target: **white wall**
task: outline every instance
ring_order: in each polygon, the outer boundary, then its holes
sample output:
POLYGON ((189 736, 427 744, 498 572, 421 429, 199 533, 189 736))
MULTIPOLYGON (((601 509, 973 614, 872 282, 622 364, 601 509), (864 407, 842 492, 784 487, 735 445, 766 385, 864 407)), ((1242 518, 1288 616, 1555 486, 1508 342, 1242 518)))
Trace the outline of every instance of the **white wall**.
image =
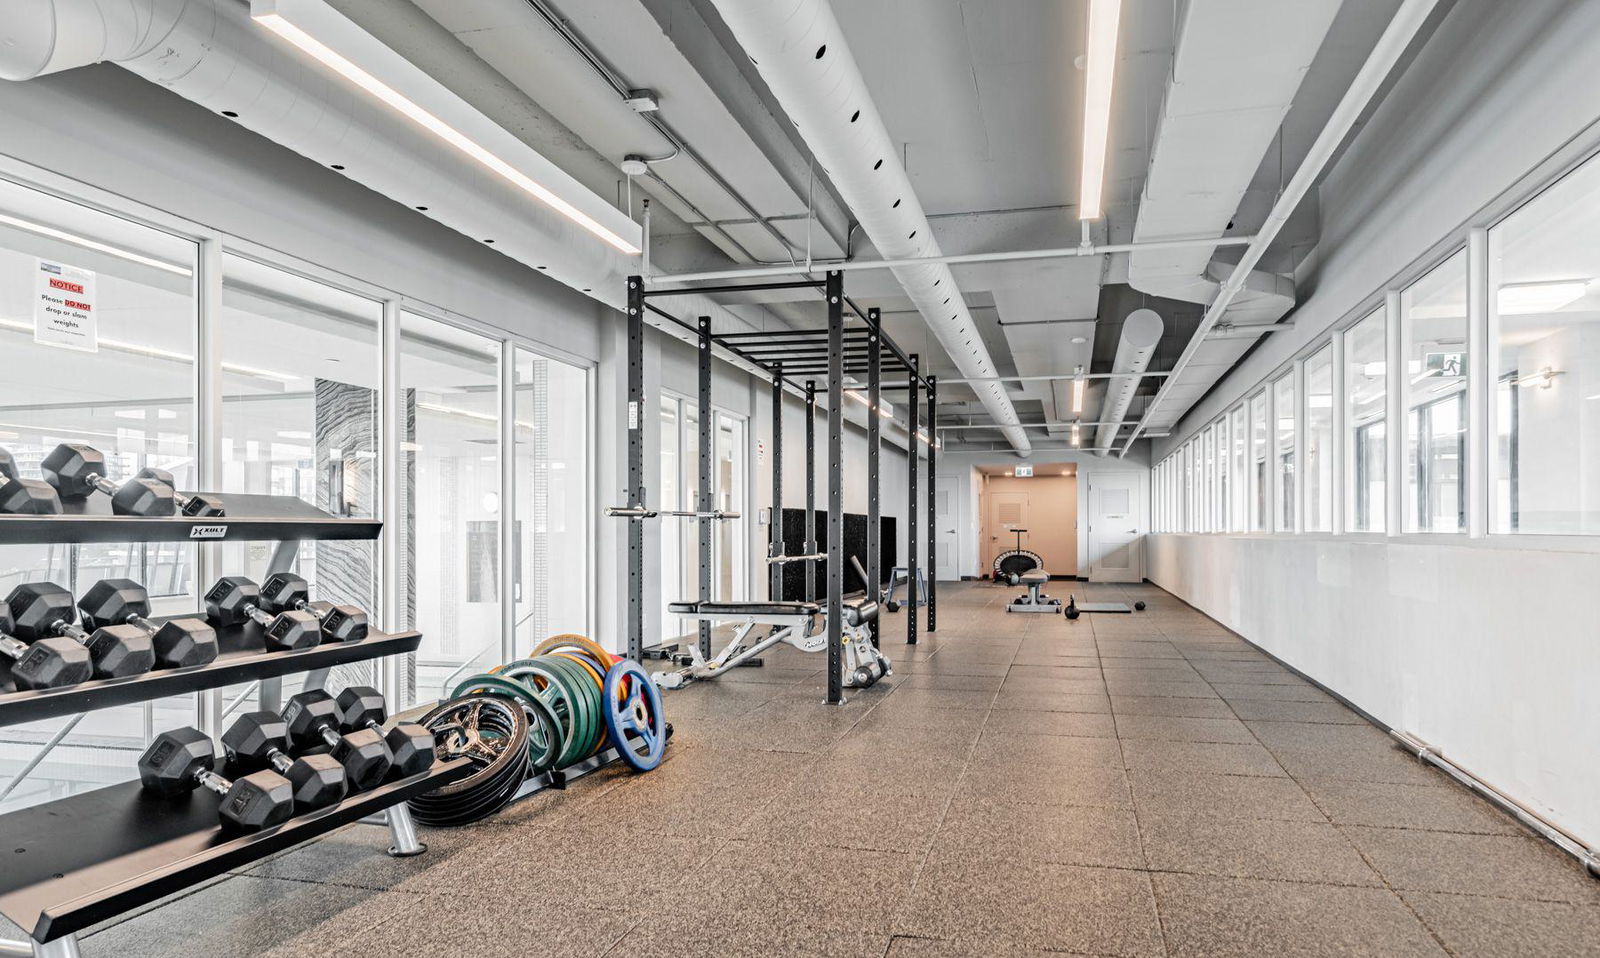
MULTIPOLYGON (((959 574, 963 577, 980 577, 990 571, 981 564, 982 551, 979 535, 981 512, 978 499, 982 478, 977 466, 1013 465, 1020 461, 1006 453, 990 451, 984 452, 946 451, 940 455, 939 468, 941 475, 953 475, 958 483, 957 494, 972 504, 958 527, 959 574)), ((1036 464, 1077 463, 1078 480, 1078 567, 1080 576, 1087 576, 1090 564, 1089 523, 1089 490, 1095 477, 1112 474, 1147 476, 1149 472, 1148 443, 1138 443, 1125 459, 1112 456, 1100 457, 1085 451, 1059 450, 1037 450, 1026 462, 1036 464)), ((1150 518, 1147 506, 1141 528, 1149 529, 1150 518)))
POLYGON ((1387 725, 1415 734, 1458 763, 1593 845, 1600 839, 1600 763, 1600 711, 1594 707, 1593 683, 1600 674, 1600 644, 1594 641, 1593 611, 1584 600, 1600 577, 1600 555, 1475 545, 1328 536, 1153 535, 1147 549, 1150 579, 1336 692, 1387 725))
MULTIPOLYGON (((1281 535, 1157 535, 1149 538, 1148 575, 1154 581, 1389 724, 1417 735, 1469 770, 1593 845, 1600 841, 1600 767, 1600 714, 1592 704, 1600 657, 1586 598, 1600 570, 1600 545, 1592 536, 1559 538, 1281 535)), ((1600 141, 1594 128, 1600 105, 1592 64, 1600 57, 1600 5, 1560 0, 1513 4, 1461 0, 1321 187, 1322 243, 1298 279, 1302 297, 1292 330, 1270 337, 1154 448, 1157 462, 1213 419, 1325 340, 1330 328, 1381 302, 1382 292, 1410 279, 1465 242, 1465 226, 1490 222, 1600 141)))

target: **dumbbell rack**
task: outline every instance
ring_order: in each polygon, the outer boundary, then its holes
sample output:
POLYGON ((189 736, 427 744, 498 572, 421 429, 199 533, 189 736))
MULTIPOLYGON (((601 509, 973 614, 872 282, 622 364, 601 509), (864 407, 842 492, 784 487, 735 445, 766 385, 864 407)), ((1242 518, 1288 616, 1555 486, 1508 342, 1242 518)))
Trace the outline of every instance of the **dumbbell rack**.
MULTIPOLYGON (((95 789, 0 816, 0 913, 30 933, 30 942, 0 941, 0 956, 77 957, 77 934, 93 925, 357 821, 376 816, 388 824, 394 842, 389 853, 400 856, 422 853, 405 801, 471 774, 471 760, 459 759, 349 797, 339 804, 295 817, 275 828, 248 834, 222 828, 218 818, 219 796, 202 788, 171 799, 146 793, 136 781, 95 789)), ((266 652, 258 624, 218 628, 219 656, 210 664, 47 690, 16 690, 7 664, 0 664, 0 727, 254 681, 263 682, 263 708, 276 704, 266 692, 284 675, 305 673, 307 687, 320 687, 332 666, 416 651, 422 636, 414 631, 389 634, 372 629, 365 639, 288 652, 266 652)), ((0 516, 0 545, 79 543, 277 541, 271 571, 287 571, 302 540, 376 540, 382 527, 379 520, 336 518, 294 497, 226 494, 229 517, 198 519, 185 517, 141 518, 111 515, 106 496, 65 504, 64 514, 51 516, 0 516)))

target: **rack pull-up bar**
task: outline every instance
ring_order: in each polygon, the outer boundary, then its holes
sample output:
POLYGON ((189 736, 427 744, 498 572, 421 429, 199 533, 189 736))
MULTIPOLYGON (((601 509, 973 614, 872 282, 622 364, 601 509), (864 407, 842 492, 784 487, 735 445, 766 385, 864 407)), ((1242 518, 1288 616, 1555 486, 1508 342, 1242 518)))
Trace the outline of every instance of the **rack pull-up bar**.
POLYGON ((768 557, 765 562, 770 565, 779 565, 797 562, 805 562, 822 561, 828 558, 826 552, 802 555, 786 556, 781 555, 768 557))
POLYGON ((655 510, 639 507, 612 506, 605 509, 605 516, 610 517, 618 517, 630 519, 650 519, 660 517, 674 517, 711 520, 716 521, 742 518, 740 513, 717 510, 655 510))

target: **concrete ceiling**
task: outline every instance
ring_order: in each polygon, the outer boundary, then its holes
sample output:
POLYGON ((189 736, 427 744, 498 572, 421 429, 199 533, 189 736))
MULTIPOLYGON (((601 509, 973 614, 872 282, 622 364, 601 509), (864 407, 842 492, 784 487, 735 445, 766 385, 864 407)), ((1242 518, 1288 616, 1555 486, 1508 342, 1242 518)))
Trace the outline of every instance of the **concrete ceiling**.
MULTIPOLYGON (((756 261, 876 257, 798 135, 707 0, 366 0, 419 8, 563 126, 593 154, 614 167, 628 154, 667 157, 678 147, 620 101, 615 86, 655 90, 662 120, 688 149, 632 182, 634 209, 646 194, 665 212, 652 225, 652 267, 665 271, 713 269, 756 261)), ((1084 75, 1075 64, 1083 50, 1088 5, 1082 0, 835 0, 833 7, 945 254, 1075 246, 1084 75)), ((1070 374, 1079 363, 1093 373, 1109 370, 1122 318, 1145 302, 1126 286, 1126 260, 1116 255, 957 267, 953 270, 996 365, 1004 375, 1070 374)), ((1096 242, 1130 240, 1149 163, 1154 130, 1172 65, 1177 0, 1123 0, 1104 219, 1095 225, 1096 242)), ((1399 0, 1346 2, 1235 218, 1238 233, 1258 225, 1396 8, 1399 0)), ((846 288, 858 304, 882 308, 890 335, 923 357, 924 368, 943 375, 954 368, 888 271, 848 273, 846 288)), ((752 322, 820 326, 825 316, 813 291, 718 297, 752 322)), ((1291 273, 1318 241, 1315 200, 1306 203, 1262 264, 1265 269, 1291 273)), ((1072 419, 1064 385, 1039 382, 1007 387, 1023 421, 1072 419)), ((1196 304, 1160 303, 1168 329, 1150 369, 1170 367, 1199 320, 1196 304)), ((941 387, 942 417, 977 412, 970 389, 941 387)), ((1099 409, 1100 381, 1094 381, 1079 418, 1091 420, 1099 409)), ((609 184, 626 207, 627 178, 617 171, 609 184)), ((1138 416, 1156 383, 1148 380, 1130 415, 1138 416)), ((1197 401, 1209 384, 1195 384, 1179 405, 1197 401)), ((995 436, 975 430, 963 436, 987 443, 995 436)))

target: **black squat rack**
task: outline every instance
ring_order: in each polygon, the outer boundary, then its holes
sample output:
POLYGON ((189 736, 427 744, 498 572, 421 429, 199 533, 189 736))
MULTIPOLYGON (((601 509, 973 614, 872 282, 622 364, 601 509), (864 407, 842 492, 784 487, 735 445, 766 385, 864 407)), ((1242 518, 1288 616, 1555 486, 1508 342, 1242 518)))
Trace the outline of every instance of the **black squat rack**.
MULTIPOLYGON (((365 818, 389 825, 395 857, 422 853, 405 801, 470 774, 471 760, 457 758, 414 776, 395 780, 261 832, 235 832, 219 825, 218 796, 202 788, 173 798, 153 795, 131 780, 0 815, 0 913, 29 933, 29 941, 0 941, 0 956, 77 957, 77 934, 86 928, 365 818)), ((277 707, 282 675, 305 674, 306 688, 321 688, 333 666, 416 651, 421 637, 418 632, 384 633, 372 628, 364 639, 286 652, 266 652, 259 625, 218 627, 219 655, 209 664, 43 690, 17 690, 7 665, 0 665, 0 727, 256 681, 261 708, 277 707)), ((294 497, 226 494, 227 518, 138 518, 112 515, 105 496, 65 505, 63 515, 0 517, 0 545, 76 543, 278 541, 269 571, 289 571, 302 540, 376 540, 382 527, 378 520, 336 518, 294 497)), ((76 723, 75 719, 43 748, 53 747, 76 723)), ((13 781, 25 776, 44 756, 43 750, 13 781)))
MULTIPOLYGON (((712 361, 715 348, 762 371, 772 383, 772 501, 769 544, 769 601, 781 601, 784 564, 807 562, 806 598, 815 596, 815 561, 825 560, 829 703, 844 701, 840 674, 845 563, 843 533, 843 411, 846 375, 866 379, 868 500, 866 558, 869 598, 876 600, 882 583, 880 564, 880 408, 883 389, 908 389, 908 644, 917 644, 919 514, 926 496, 928 570, 935 568, 934 502, 937 449, 933 427, 937 378, 921 374, 918 355, 905 353, 883 330, 879 309, 860 309, 843 291, 843 272, 830 269, 824 279, 647 290, 642 276, 627 279, 628 363, 628 504, 607 513, 632 519, 672 514, 700 520, 699 585, 702 598, 711 595, 711 522, 738 516, 714 510, 712 487, 713 449, 710 432, 712 361), (672 512, 649 510, 645 486, 643 340, 647 311, 692 334, 698 347, 699 421, 699 500, 697 510, 672 512), (825 296, 828 315, 827 328, 715 333, 707 315, 691 324, 650 302, 656 297, 814 288, 825 296), (785 556, 782 532, 783 486, 783 398, 788 389, 804 397, 808 417, 805 438, 806 473, 805 542, 801 555, 785 556), (827 398, 828 505, 825 551, 820 551, 815 528, 815 415, 820 376, 827 398), (922 389, 926 390, 928 478, 924 494, 918 483, 920 402, 922 389), (884 383, 884 367, 907 378, 884 383), (862 325, 846 329, 847 314, 862 325)), ((630 522, 628 580, 628 656, 638 660, 650 652, 643 637, 644 548, 642 523, 630 522)), ((935 576, 927 576, 926 630, 936 629, 935 576)), ((702 620, 698 638, 702 655, 710 655, 710 625, 702 620)))

